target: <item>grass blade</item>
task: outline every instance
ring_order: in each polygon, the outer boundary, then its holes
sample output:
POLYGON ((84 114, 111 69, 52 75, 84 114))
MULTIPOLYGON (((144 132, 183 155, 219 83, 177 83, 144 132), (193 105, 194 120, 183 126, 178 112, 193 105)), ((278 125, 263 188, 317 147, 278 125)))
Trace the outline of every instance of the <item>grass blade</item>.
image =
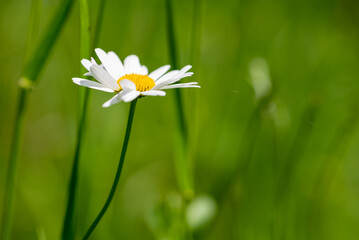
POLYGON ((5 197, 3 207, 2 222, 3 222, 1 235, 1 239, 4 240, 10 239, 12 222, 13 219, 14 201, 13 202, 15 189, 16 184, 17 162, 21 140, 24 124, 25 113, 28 91, 25 89, 20 89, 16 115, 12 141, 10 154, 9 161, 8 171, 6 180, 5 197))
MULTIPOLYGON (((185 198, 192 198, 194 193, 193 186, 192 174, 190 172, 190 168, 188 159, 187 154, 187 128, 185 119, 181 93, 180 89, 175 89, 175 97, 177 113, 178 125, 179 128, 177 132, 176 141, 176 154, 175 159, 177 179, 180 189, 182 193, 185 198)), ((174 69, 178 69, 177 58, 177 54, 175 36, 174 24, 173 17, 172 4, 171 0, 166 0, 167 26, 168 40, 171 63, 174 69)))
POLYGON ((29 50, 33 48, 33 46, 36 41, 39 28, 40 18, 41 14, 41 9, 42 5, 41 4, 41 0, 33 0, 32 3, 30 15, 30 19, 29 23, 27 40, 25 50, 26 48, 25 58, 25 62, 27 61, 30 56, 31 51, 29 50))
MULTIPOLYGON (((11 147, 5 191, 2 220, 3 224, 1 234, 1 239, 6 240, 10 238, 14 204, 13 199, 15 194, 16 178, 18 156, 21 143, 22 131, 24 126, 25 110, 29 91, 32 87, 44 65, 55 42, 70 11, 73 1, 71 0, 63 0, 59 5, 54 17, 50 23, 47 31, 43 35, 42 39, 37 45, 36 49, 29 58, 29 60, 25 63, 24 70, 19 82, 19 90, 17 112, 15 119, 15 123, 11 147)), ((36 17, 36 14, 32 14, 32 17, 36 17)))
MULTIPOLYGON (((76 226, 76 222, 74 218, 75 214, 76 198, 76 190, 77 190, 80 155, 82 143, 84 128, 85 128, 86 116, 88 106, 89 90, 88 88, 81 88, 80 101, 80 118, 78 124, 78 128, 77 135, 76 144, 71 175, 68 190, 68 194, 67 207, 63 225, 62 234, 62 240, 69 240, 74 239, 76 226)), ((80 20, 80 55, 81 59, 89 59, 91 50, 90 33, 90 23, 88 3, 87 0, 79 0, 80 20)), ((82 66, 80 72, 84 73, 82 66)))
POLYGON ((20 86, 27 88, 32 86, 36 81, 41 70, 50 53, 52 48, 56 41, 67 17, 69 14, 72 4, 75 0, 63 0, 59 5, 57 10, 35 50, 29 58, 25 65, 22 75, 22 79, 20 82, 20 86))

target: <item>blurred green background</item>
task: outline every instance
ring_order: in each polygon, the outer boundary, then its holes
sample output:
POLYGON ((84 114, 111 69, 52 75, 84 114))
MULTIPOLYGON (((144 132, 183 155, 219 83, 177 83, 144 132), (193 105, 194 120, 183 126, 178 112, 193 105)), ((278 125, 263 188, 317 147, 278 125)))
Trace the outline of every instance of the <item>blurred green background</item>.
MULTIPOLYGON (((228 1, 202 0, 195 5, 195 0, 173 0, 173 6, 180 67, 191 63, 195 74, 184 81, 198 81, 202 89, 183 89, 185 110, 189 131, 189 156, 193 166, 195 198, 185 205, 179 194, 174 167, 174 134, 176 128, 174 91, 168 90, 166 97, 149 97, 138 100, 133 128, 124 169, 115 199, 91 239, 181 239, 181 209, 188 204, 184 212, 191 234, 187 239, 359 239, 359 136, 358 132, 359 74, 359 2, 354 0, 244 0, 228 1)), ((12 239, 59 239, 66 207, 67 185, 69 180, 73 156, 79 105, 79 87, 71 82, 71 78, 80 76, 79 37, 79 11, 77 0, 71 14, 43 71, 39 83, 29 98, 26 125, 20 157, 12 239)), ((90 109, 81 159, 78 210, 78 237, 82 236, 104 203, 114 177, 121 149, 129 104, 121 103, 107 109, 100 107, 112 95, 91 89, 90 109)), ((107 0, 103 24, 98 46, 107 51, 115 51, 121 59, 130 54, 137 54, 150 71, 169 62, 164 0, 141 0, 123 1, 107 0)), ((28 0, 0 0, 0 207, 3 200, 6 171, 15 112, 18 80, 23 63, 31 4, 28 0)), ((38 33, 43 32, 59 1, 42 0, 38 33)), ((89 0, 91 22, 95 22, 99 1, 89 0)))

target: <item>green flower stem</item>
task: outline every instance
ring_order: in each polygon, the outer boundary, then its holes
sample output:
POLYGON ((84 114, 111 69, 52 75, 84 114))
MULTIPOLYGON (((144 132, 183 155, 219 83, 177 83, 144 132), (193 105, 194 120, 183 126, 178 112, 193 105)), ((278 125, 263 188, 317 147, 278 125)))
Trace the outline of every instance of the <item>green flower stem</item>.
MULTIPOLYGON (((52 48, 69 14, 73 1, 74 0, 63 0, 60 4, 52 20, 48 26, 48 30, 44 33, 35 50, 25 63, 23 72, 18 84, 19 84, 19 91, 17 111, 10 153, 4 200, 2 219, 1 240, 9 240, 11 233, 11 228, 13 216, 14 199, 16 184, 17 164, 20 146, 21 146, 21 140, 24 123, 26 105, 29 91, 33 88, 34 84, 42 70, 52 48)), ((31 14, 32 18, 38 17, 35 14, 31 14)), ((33 22, 37 20, 29 20, 33 22)), ((32 38, 32 35, 27 39, 32 38)), ((33 4, 40 4, 37 2, 33 4)))
POLYGON ((114 181, 111 190, 105 203, 103 207, 98 215, 88 230, 86 234, 83 239, 84 240, 88 239, 102 218, 109 206, 112 200, 116 190, 121 174, 124 162, 128 144, 130 136, 133 119, 134 116, 137 99, 136 99, 131 102, 131 103, 126 131, 119 163, 114 181))
POLYGON ((9 162, 7 179, 6 180, 5 197, 3 207, 3 212, 2 216, 3 222, 1 237, 2 240, 10 239, 12 221, 13 215, 14 201, 13 201, 16 183, 17 162, 21 140, 24 123, 26 105, 28 93, 27 89, 20 88, 17 110, 12 141, 9 162))
MULTIPOLYGON (((66 213, 63 226, 62 235, 62 240, 70 240, 74 239, 75 232, 76 226, 74 218, 75 213, 75 209, 76 201, 75 203, 77 185, 78 181, 78 172, 80 155, 82 143, 83 134, 85 125, 86 116, 88 105, 89 89, 81 89, 80 113, 80 117, 77 134, 76 145, 71 175, 68 191, 68 197, 66 213)), ((80 54, 81 58, 89 58, 91 50, 90 49, 90 24, 88 4, 87 0, 79 0, 80 18, 81 35, 80 44, 80 54)))
MULTIPOLYGON (((187 154, 187 128, 185 119, 181 93, 180 89, 175 89, 175 99, 177 107, 177 116, 179 129, 176 138, 176 154, 175 159, 177 180, 182 193, 185 198, 191 198, 193 195, 193 182, 188 159, 187 154)), ((178 67, 177 60, 177 55, 175 38, 173 18, 172 5, 171 0, 166 0, 167 24, 167 31, 168 35, 169 49, 171 61, 172 66, 176 69, 178 67)))

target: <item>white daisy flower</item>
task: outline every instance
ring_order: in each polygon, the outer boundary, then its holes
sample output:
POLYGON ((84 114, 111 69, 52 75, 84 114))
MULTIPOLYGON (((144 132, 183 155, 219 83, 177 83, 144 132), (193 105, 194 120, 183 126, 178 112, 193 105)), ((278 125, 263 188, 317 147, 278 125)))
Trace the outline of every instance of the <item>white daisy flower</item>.
POLYGON ((89 71, 84 75, 89 76, 93 76, 98 82, 88 80, 80 78, 72 78, 73 82, 82 86, 107 92, 115 92, 117 94, 109 100, 103 104, 103 107, 108 107, 114 104, 122 101, 129 102, 140 96, 164 96, 167 94, 162 90, 174 88, 188 88, 193 87, 198 88, 200 87, 197 82, 174 84, 173 83, 178 82, 181 78, 192 76, 193 72, 186 72, 192 67, 188 65, 179 70, 173 70, 168 72, 170 65, 166 65, 159 68, 148 74, 148 70, 146 66, 140 64, 139 58, 135 55, 131 55, 125 58, 124 62, 122 63, 119 57, 112 51, 107 53, 98 47, 95 51, 102 64, 103 65, 98 65, 94 59, 89 60, 85 59, 81 60, 82 65, 89 71))

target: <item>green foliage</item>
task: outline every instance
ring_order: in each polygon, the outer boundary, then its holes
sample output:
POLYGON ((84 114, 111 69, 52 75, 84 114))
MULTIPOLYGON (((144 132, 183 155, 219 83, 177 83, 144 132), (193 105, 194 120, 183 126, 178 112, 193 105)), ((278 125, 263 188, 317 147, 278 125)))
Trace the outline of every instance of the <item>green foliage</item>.
MULTIPOLYGON (((281 0, 201 1, 200 13, 194 11, 194 1, 173 0, 174 22, 179 67, 192 63, 194 75, 190 79, 199 82, 201 89, 183 89, 182 96, 188 130, 188 155, 194 166, 194 201, 203 196, 208 196, 216 208, 215 215, 199 227, 192 228, 188 237, 183 229, 183 214, 189 206, 196 206, 196 202, 181 202, 174 166, 176 116, 173 101, 176 92, 168 90, 166 97, 140 98, 138 102, 130 141, 120 183, 110 207, 91 237, 95 239, 174 239, 184 237, 195 239, 290 239, 355 239, 359 234, 358 187, 358 136, 359 44, 357 2, 346 0, 285 1, 281 0), (193 49, 193 14, 197 14, 201 23, 195 37, 198 41, 193 49)), ((23 147, 19 157, 22 162, 19 169, 18 194, 15 207, 13 239, 38 239, 38 231, 48 239, 59 239, 66 205, 67 186, 71 170, 76 135, 78 111, 78 86, 72 83, 71 77, 77 76, 80 65, 79 49, 80 29, 78 10, 73 12, 57 43, 36 89, 31 95, 28 105, 23 147)), ((80 166, 78 192, 79 209, 78 237, 82 237, 105 202, 115 175, 126 125, 128 104, 122 103, 105 109, 100 106, 109 98, 109 94, 91 90, 87 127, 80 166)), ((115 51, 122 59, 130 54, 137 54, 150 71, 169 62, 165 0, 141 1, 111 1, 106 3, 100 40, 95 47, 115 51)), ((30 8, 28 3, 16 0, 1 3, 0 46, 0 130, 0 201, 3 201, 9 144, 15 109, 16 84, 21 72, 30 8)), ((54 11, 57 2, 44 0, 40 22, 47 22, 54 11)), ((96 20, 98 1, 90 0, 89 4, 91 27, 96 20)), ((41 24, 39 32, 48 31, 41 24)))

